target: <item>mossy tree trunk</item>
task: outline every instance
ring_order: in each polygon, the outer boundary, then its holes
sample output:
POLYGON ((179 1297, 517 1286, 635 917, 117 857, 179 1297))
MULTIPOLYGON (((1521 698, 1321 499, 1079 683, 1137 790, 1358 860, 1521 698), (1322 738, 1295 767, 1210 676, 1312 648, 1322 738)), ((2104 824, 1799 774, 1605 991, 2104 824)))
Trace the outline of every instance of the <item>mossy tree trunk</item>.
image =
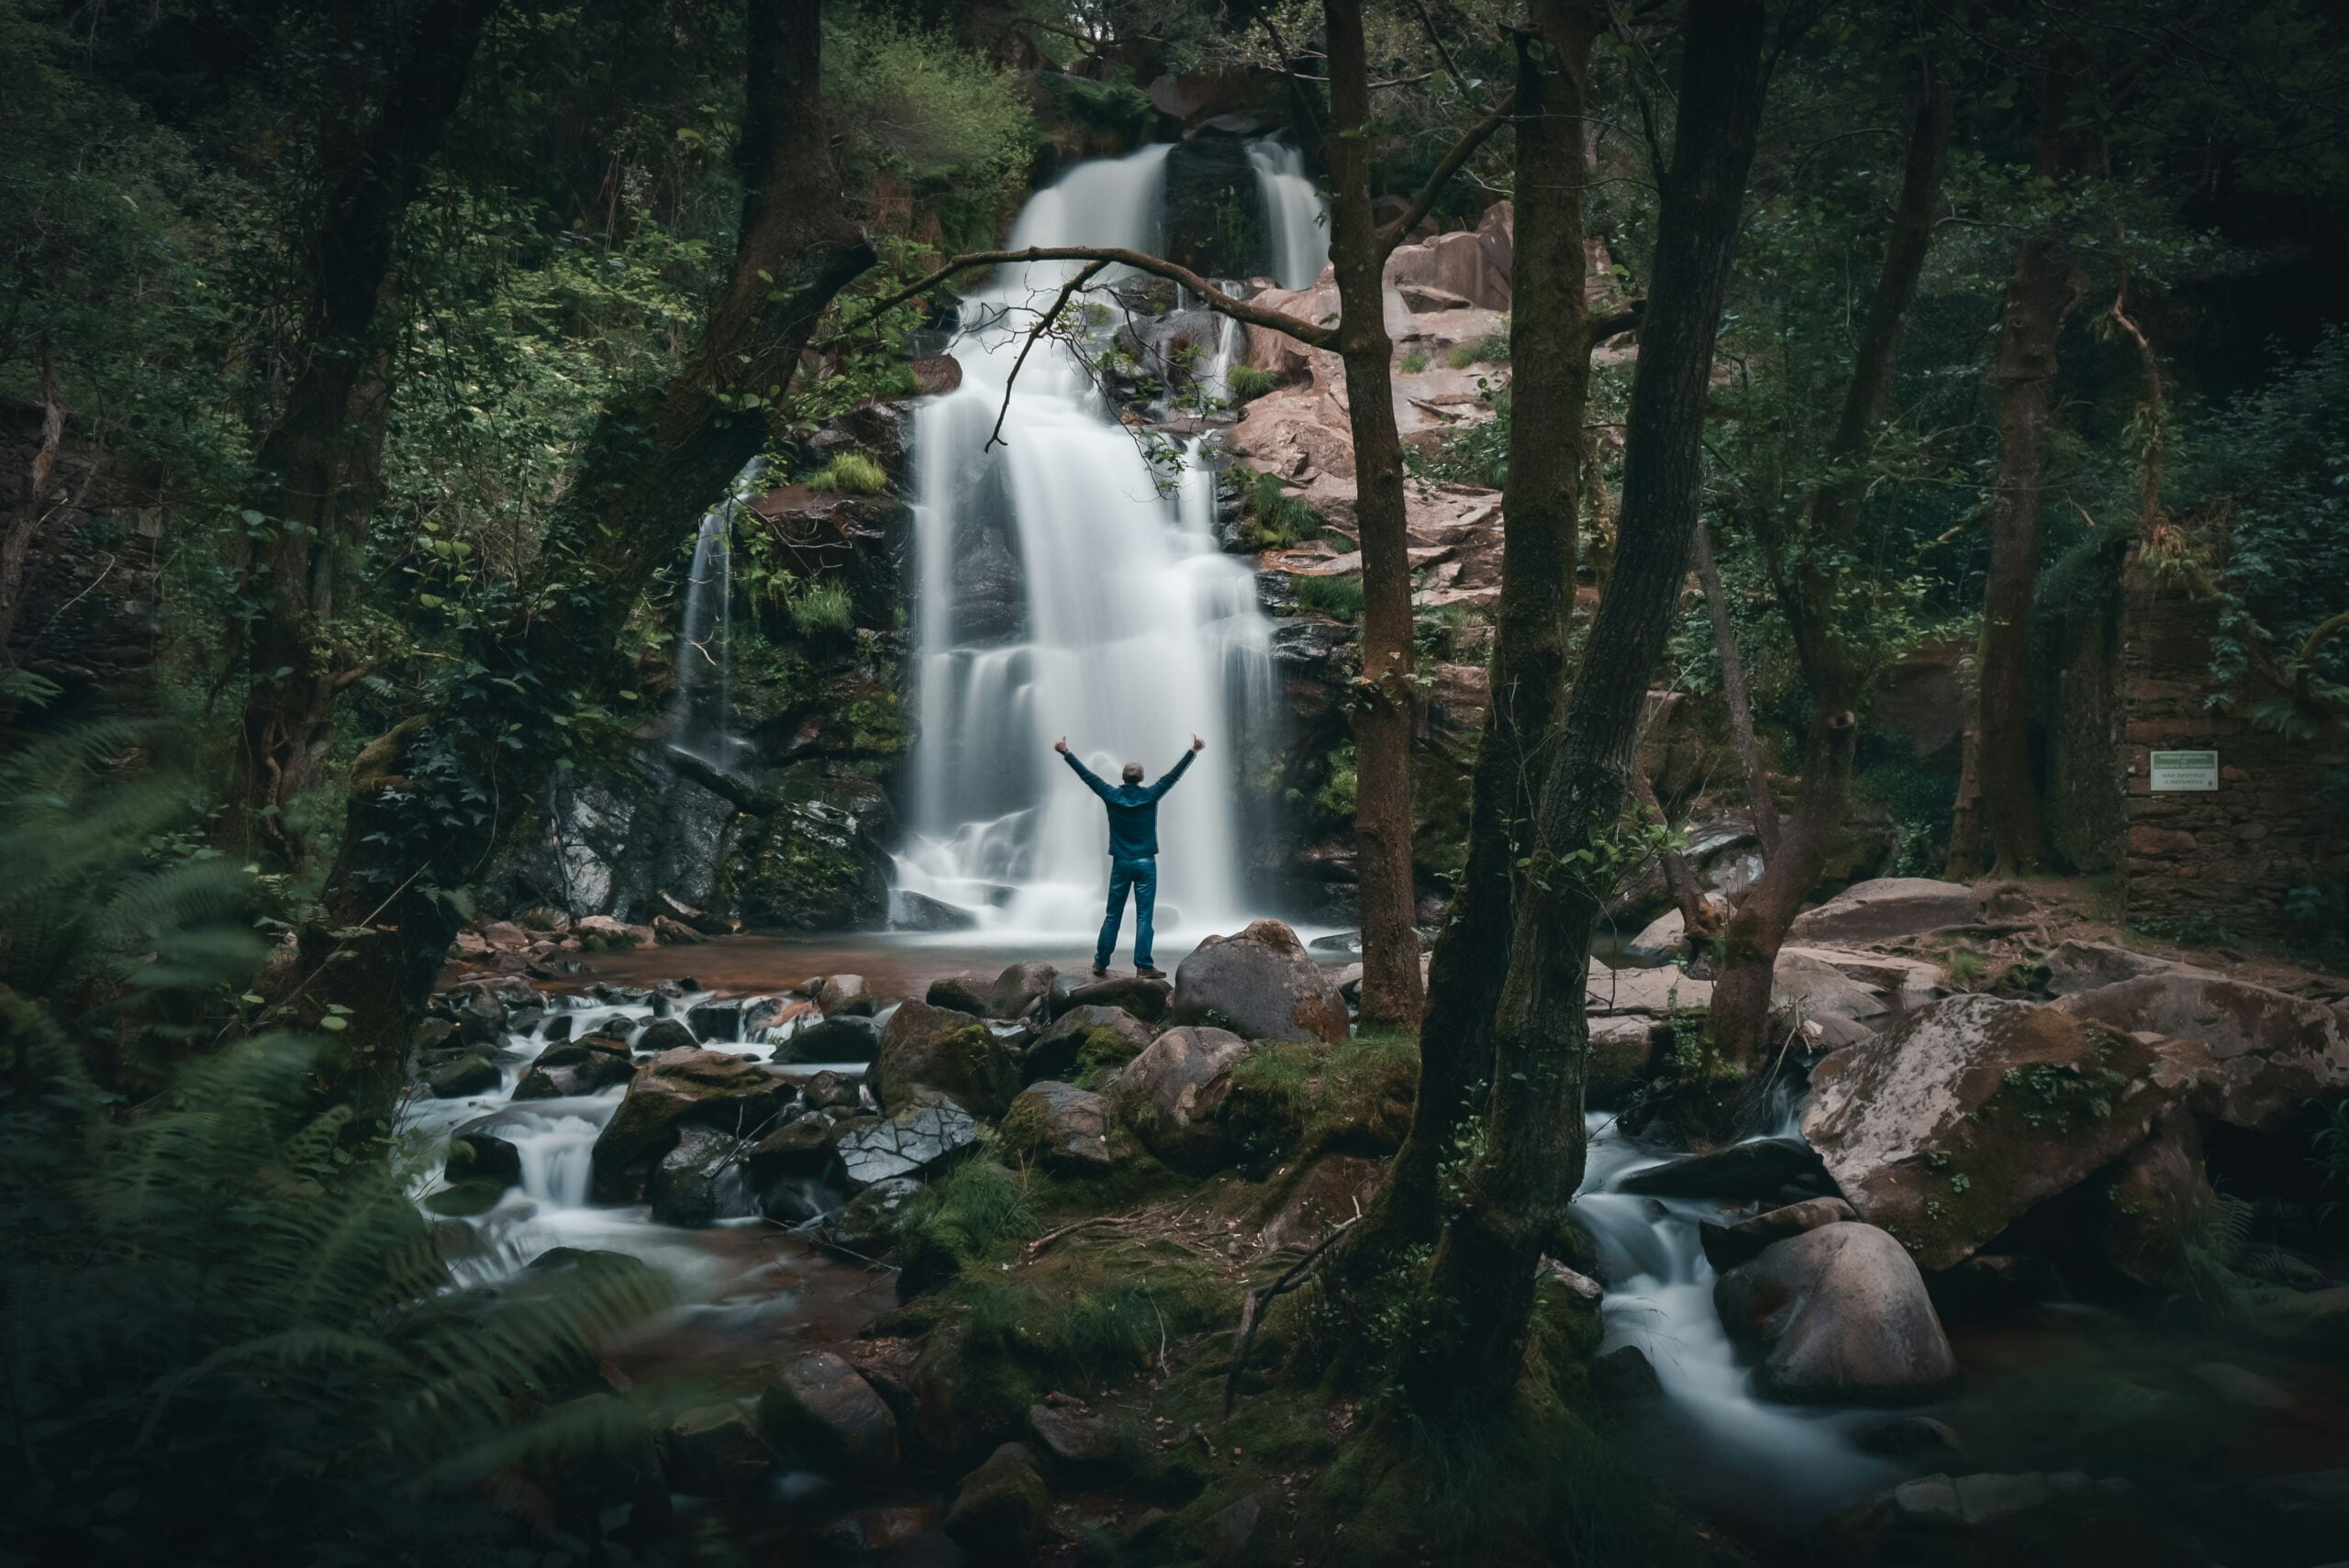
POLYGON ((1585 1006, 1591 927, 1608 891, 1590 868, 1604 862, 1622 820, 1649 678, 1666 640, 1688 565, 1699 497, 1704 398, 1764 100, 1765 9, 1759 0, 1693 0, 1687 17, 1672 168, 1664 172, 1656 246, 1631 401, 1616 560, 1559 725, 1532 825, 1531 853, 1517 892, 1480 1142, 1431 1261, 1426 1324, 1402 1358, 1403 1385, 1414 1409, 1429 1417, 1507 1409, 1521 1371, 1540 1259, 1556 1242, 1585 1166, 1583 1095, 1588 1040, 1585 1006))
POLYGON ((1856 740, 1873 659, 1865 608, 1865 588, 1848 574, 1862 554, 1856 539, 1867 487, 1866 450, 1883 424, 1900 339, 1930 248, 1947 150, 1952 106, 1948 85, 1930 61, 1921 63, 1906 139, 1902 185, 1827 460, 1829 477, 1812 493, 1793 539, 1770 517, 1757 517, 1757 533, 1781 612, 1787 617, 1812 714, 1796 806, 1764 871, 1727 922, 1709 1024, 1714 1045, 1731 1062, 1757 1060, 1768 1040, 1775 960, 1803 899, 1816 882, 1848 814, 1856 740))

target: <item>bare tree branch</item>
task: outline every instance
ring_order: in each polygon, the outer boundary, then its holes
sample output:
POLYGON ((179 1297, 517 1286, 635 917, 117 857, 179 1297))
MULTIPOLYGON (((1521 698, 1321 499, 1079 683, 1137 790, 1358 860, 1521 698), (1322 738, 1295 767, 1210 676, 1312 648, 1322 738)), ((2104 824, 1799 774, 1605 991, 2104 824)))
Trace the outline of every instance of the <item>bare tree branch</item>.
POLYGON ((1428 178, 1405 213, 1376 231, 1375 238, 1380 256, 1390 254, 1413 228, 1426 217, 1444 187, 1484 141, 1513 117, 1516 95, 1511 91, 1486 116, 1466 130, 1428 178))
POLYGON ((1072 298, 1109 264, 1107 261, 1095 261, 1073 274, 1061 288, 1050 307, 1041 314, 1027 336, 1006 383, 1002 405, 991 434, 982 449, 984 452, 1003 442, 1001 432, 1018 377, 1036 342, 1050 329, 1072 298))

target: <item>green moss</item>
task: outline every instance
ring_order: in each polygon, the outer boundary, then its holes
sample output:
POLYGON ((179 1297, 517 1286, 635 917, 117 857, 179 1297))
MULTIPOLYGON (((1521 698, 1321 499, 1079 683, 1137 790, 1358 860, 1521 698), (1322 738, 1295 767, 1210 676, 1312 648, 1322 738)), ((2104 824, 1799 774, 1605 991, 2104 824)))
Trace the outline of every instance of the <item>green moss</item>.
POLYGON ((803 482, 810 488, 852 495, 875 495, 885 489, 888 480, 886 472, 878 462, 863 453, 851 451, 839 454, 824 468, 807 476, 803 482))
POLYGON ((910 736, 900 701, 895 691, 882 690, 861 696, 850 706, 846 715, 852 728, 853 747, 859 751, 887 755, 901 754, 907 748, 910 736))
POLYGON ((1082 1031, 1080 1044, 1070 1079, 1076 1086, 1098 1091, 1116 1073, 1140 1052, 1133 1041, 1114 1029, 1095 1026, 1082 1031))
POLYGON ((1362 577, 1352 573, 1292 577, 1291 581, 1298 609, 1350 623, 1359 618, 1365 599, 1362 577))
POLYGON ((973 1263, 1007 1262, 1016 1254, 1019 1243, 1037 1233, 1037 1220, 1020 1176, 988 1156, 967 1159, 913 1201, 899 1231, 901 1289, 916 1291, 942 1284, 973 1263))
POLYGON ((1288 492, 1276 476, 1241 467, 1231 471, 1242 508, 1241 543, 1251 550, 1287 549, 1318 537, 1328 526, 1319 510, 1288 492))

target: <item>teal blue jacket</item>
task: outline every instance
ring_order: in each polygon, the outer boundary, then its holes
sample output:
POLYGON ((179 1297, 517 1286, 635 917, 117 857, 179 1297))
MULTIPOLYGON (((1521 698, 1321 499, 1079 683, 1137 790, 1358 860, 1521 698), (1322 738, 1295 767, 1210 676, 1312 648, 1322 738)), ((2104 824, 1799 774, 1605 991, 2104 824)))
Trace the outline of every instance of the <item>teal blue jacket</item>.
POLYGON ((1088 770, 1073 751, 1063 753, 1069 765, 1107 805, 1110 837, 1109 854, 1114 861, 1152 859, 1159 851, 1155 829, 1158 800, 1180 779, 1197 754, 1188 751, 1167 773, 1152 784, 1110 784, 1088 770))

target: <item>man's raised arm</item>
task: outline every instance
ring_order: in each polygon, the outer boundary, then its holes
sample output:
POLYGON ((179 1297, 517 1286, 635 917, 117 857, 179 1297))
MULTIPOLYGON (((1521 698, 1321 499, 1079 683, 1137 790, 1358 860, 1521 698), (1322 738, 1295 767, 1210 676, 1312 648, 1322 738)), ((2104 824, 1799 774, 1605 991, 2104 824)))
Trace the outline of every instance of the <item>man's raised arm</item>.
POLYGON ((1174 786, 1189 766, 1197 753, 1204 749, 1204 740, 1195 735, 1191 747, 1169 772, 1149 787, 1148 795, 1152 800, 1160 798, 1174 786))
POLYGON ((1089 770, 1069 748, 1064 737, 1054 742, 1054 749, 1094 793, 1107 800, 1110 795, 1110 786, 1089 770))

